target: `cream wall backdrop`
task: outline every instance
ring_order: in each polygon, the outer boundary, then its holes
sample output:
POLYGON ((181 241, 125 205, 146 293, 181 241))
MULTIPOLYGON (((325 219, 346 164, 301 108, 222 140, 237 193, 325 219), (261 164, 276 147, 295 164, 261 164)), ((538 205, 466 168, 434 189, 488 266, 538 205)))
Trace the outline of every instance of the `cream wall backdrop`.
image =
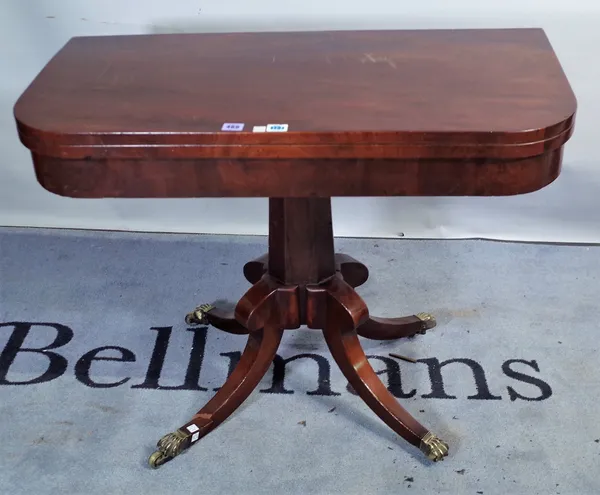
POLYGON ((11 110, 18 96, 52 56, 71 36, 182 32, 269 31, 337 29, 544 27, 570 80, 579 102, 575 133, 566 148, 562 173, 558 180, 541 191, 517 197, 481 198, 334 198, 335 234, 341 236, 439 238, 481 237, 495 239, 564 242, 600 242, 600 169, 596 118, 600 116, 600 92, 597 84, 600 68, 600 3, 581 0, 505 0, 501 2, 483 2, 476 0, 422 0, 412 3, 389 0, 218 0, 180 0, 169 2, 161 0, 2 0, 0 10, 0 225, 121 230, 247 234, 266 234, 267 203, 266 199, 76 200, 52 195, 36 183, 28 151, 19 143, 11 110))

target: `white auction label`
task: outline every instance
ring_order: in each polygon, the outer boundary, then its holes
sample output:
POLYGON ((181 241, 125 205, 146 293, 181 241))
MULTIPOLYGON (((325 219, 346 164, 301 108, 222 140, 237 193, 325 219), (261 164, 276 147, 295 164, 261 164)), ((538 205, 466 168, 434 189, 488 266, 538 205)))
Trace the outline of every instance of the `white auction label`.
POLYGON ((221 130, 224 131, 239 131, 243 130, 244 126, 244 123, 224 123, 222 126, 221 130))
POLYGON ((287 132, 288 130, 288 124, 268 124, 266 130, 268 132, 287 132))

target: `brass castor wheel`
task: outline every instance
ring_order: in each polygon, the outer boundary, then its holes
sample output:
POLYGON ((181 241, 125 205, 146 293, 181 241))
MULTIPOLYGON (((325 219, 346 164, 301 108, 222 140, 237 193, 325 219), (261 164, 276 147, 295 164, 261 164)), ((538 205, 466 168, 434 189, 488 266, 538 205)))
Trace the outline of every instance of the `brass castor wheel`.
POLYGON ((149 466, 153 469, 157 469, 165 463, 172 458, 168 458, 163 452, 159 451, 156 451, 149 457, 148 462, 149 466))
POLYGON ((202 304, 186 315, 185 320, 186 324, 193 325, 206 325, 209 323, 207 317, 207 313, 216 308, 210 304, 202 304))

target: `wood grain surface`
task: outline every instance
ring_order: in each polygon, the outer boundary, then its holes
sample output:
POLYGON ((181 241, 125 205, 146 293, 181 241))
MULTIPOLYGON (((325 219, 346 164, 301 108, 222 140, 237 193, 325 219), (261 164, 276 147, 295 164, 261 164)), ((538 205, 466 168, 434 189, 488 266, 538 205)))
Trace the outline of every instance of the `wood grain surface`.
POLYGON ((119 196, 124 197, 267 196, 518 194, 543 187, 556 177, 560 168, 560 150, 572 134, 577 101, 545 33, 539 29, 355 31, 265 33, 143 35, 73 38, 45 67, 14 106, 21 141, 33 152, 40 183, 57 194, 87 197, 119 196), (253 127, 287 123, 288 132, 253 132, 253 127), (244 123, 242 131, 221 131, 224 123, 244 123), (450 174, 453 184, 448 187, 439 174, 450 174), (310 187, 292 185, 309 179, 310 187), (509 181, 497 177, 507 172, 509 181), (131 184, 132 174, 140 181, 131 184), (97 191, 89 183, 99 183, 97 191))

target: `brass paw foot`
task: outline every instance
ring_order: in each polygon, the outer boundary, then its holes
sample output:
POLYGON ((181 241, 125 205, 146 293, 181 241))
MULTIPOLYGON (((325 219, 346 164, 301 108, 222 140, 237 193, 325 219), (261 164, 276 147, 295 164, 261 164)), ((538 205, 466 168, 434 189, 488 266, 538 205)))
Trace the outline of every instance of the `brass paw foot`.
POLYGON ((208 321, 206 315, 211 310, 215 309, 215 306, 208 304, 202 304, 186 315, 185 320, 186 324, 193 325, 207 325, 208 321))
POLYGON ((421 334, 425 334, 427 330, 434 328, 436 325, 436 320, 434 316, 428 313, 421 312, 415 315, 421 322, 421 329, 417 333, 421 334))
POLYGON ((443 460, 448 454, 449 448, 447 443, 446 443, 430 432, 428 432, 421 440, 420 449, 427 457, 429 459, 435 462, 443 460))
POLYGON ((189 434, 181 430, 176 430, 175 432, 167 434, 160 439, 157 444, 158 450, 151 455, 148 460, 149 465, 154 469, 156 469, 180 454, 189 447, 190 443, 188 440, 190 436, 189 434))

